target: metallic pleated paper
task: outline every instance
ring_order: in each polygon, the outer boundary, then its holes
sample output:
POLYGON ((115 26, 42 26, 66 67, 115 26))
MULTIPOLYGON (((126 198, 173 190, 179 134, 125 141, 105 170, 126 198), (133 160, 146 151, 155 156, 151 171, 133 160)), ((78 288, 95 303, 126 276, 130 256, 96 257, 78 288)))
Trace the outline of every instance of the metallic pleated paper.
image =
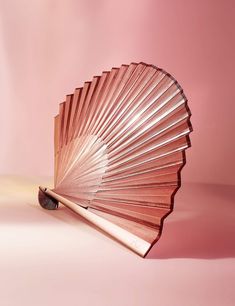
POLYGON ((57 200, 78 206, 80 210, 91 216, 90 221, 139 254, 144 257, 161 235, 164 219, 173 209, 174 196, 180 185, 180 172, 185 163, 185 150, 190 146, 189 135, 192 129, 190 122, 190 113, 185 96, 182 89, 174 78, 163 70, 151 65, 143 63, 133 63, 103 72, 100 76, 94 76, 91 82, 85 82, 83 88, 76 88, 73 94, 67 96, 66 101, 60 104, 59 113, 55 118, 55 186, 50 195, 57 195, 57 200), (103 228, 99 222, 106 224, 103 228), (129 235, 131 240, 125 239, 129 235), (93 222, 97 218, 98 222, 93 222))

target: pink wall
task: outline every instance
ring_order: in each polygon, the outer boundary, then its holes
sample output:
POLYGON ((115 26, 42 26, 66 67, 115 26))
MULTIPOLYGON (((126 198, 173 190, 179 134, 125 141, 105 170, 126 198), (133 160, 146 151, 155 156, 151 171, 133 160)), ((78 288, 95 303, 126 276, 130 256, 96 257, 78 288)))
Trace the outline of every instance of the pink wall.
POLYGON ((193 116, 192 121, 194 128, 192 136, 192 147, 187 153, 188 163, 183 172, 183 180, 200 181, 208 183, 235 184, 235 153, 234 134, 235 100, 233 71, 235 67, 234 52, 235 39, 234 32, 235 24, 234 1, 224 0, 206 0, 202 1, 180 0, 159 0, 79 1, 58 1, 27 0, 15 1, 7 0, 0 3, 0 31, 1 102, 0 125, 1 140, 0 161, 0 172, 24 175, 53 175, 53 116, 58 112, 58 104, 63 101, 65 95, 73 92, 74 88, 105 70, 133 61, 143 61, 163 68, 175 76, 185 90, 193 116))

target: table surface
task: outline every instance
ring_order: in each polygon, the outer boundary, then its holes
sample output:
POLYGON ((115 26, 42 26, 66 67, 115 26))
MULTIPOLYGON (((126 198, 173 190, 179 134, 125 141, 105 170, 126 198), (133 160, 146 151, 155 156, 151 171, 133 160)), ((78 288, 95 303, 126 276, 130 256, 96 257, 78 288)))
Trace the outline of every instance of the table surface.
POLYGON ((64 305, 141 306, 155 305, 168 306, 235 305, 235 186, 230 186, 183 183, 175 198, 175 210, 165 221, 162 238, 152 249, 146 259, 142 259, 88 224, 78 216, 61 205, 57 211, 47 211, 38 206, 37 197, 38 185, 50 186, 51 182, 50 178, 27 178, 8 176, 1 176, 0 181, 0 252, 1 256, 0 267, 0 306, 42 306, 64 305))

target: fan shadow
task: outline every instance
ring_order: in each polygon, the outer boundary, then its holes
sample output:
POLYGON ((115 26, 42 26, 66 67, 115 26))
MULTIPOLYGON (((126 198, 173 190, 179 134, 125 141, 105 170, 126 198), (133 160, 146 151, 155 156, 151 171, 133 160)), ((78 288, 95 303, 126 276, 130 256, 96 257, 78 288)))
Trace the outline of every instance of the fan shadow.
POLYGON ((175 209, 171 215, 167 218, 163 227, 163 234, 158 243, 155 244, 147 256, 148 259, 188 258, 198 258, 209 259, 235 257, 235 207, 234 203, 235 197, 235 186, 198 184, 185 184, 175 198, 175 209))

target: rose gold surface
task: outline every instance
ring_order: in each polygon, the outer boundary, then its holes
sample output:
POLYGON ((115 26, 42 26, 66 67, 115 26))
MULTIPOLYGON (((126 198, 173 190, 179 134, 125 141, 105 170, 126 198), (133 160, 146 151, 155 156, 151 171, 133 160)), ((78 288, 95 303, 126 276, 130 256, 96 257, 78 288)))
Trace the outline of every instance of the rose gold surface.
POLYGON ((86 82, 83 88, 76 89, 74 94, 67 96, 65 102, 61 104, 55 127, 55 155, 56 177, 53 192, 81 206, 88 207, 88 211, 126 230, 149 244, 149 248, 158 240, 161 234, 164 218, 172 211, 174 195, 180 185, 180 171, 185 163, 185 151, 190 145, 188 136, 191 130, 190 115, 186 99, 181 88, 174 78, 161 69, 142 63, 128 65, 124 65, 119 68, 113 68, 110 72, 104 71, 100 77, 94 77, 91 82, 86 82))

